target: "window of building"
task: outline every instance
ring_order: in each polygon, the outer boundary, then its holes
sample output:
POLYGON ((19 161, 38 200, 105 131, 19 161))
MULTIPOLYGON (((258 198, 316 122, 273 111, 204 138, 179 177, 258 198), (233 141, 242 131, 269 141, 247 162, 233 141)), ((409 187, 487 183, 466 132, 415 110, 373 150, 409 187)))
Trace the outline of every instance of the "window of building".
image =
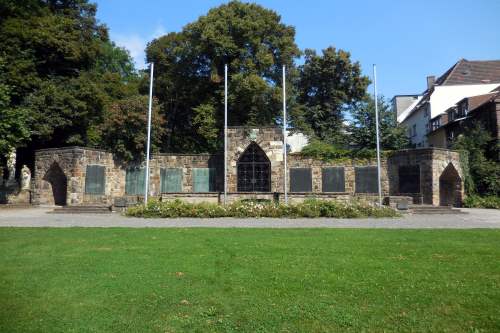
POLYGON ((193 168, 193 192, 201 193, 204 192, 216 192, 215 185, 215 168, 193 168))
POLYGON ((101 165, 87 165, 86 169, 85 182, 85 194, 93 194, 97 195, 104 194, 105 184, 105 167, 101 165))
POLYGON ((126 170, 125 191, 126 195, 144 195, 145 185, 145 168, 141 167, 131 167, 126 170))
POLYGON ((431 121, 431 130, 433 131, 438 129, 441 125, 441 117, 438 117, 432 120, 431 121))
POLYGON ((312 192, 312 174, 310 168, 289 168, 290 176, 290 192, 312 192))
POLYGON ((355 167, 355 193, 378 193, 378 182, 377 167, 373 166, 369 166, 365 167, 355 167))
POLYGON ((418 136, 417 135, 417 133, 416 124, 413 124, 412 129, 412 137, 418 136))
POLYGON ((330 167, 322 169, 322 192, 345 192, 345 174, 344 167, 330 167))
POLYGON ((182 168, 162 168, 160 171, 161 193, 169 193, 182 192, 182 168))

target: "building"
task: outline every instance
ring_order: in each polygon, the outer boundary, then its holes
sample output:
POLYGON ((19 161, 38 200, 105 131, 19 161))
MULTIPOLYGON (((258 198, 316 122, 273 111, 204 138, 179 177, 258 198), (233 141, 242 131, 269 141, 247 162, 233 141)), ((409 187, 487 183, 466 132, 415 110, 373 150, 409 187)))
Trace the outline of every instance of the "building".
MULTIPOLYGON (((123 164, 116 160, 111 152, 78 147, 66 147, 40 150, 35 155, 33 203, 45 205, 83 205, 98 204, 117 205, 126 202, 138 202, 144 194, 145 164, 123 164)), ((383 158, 381 174, 382 193, 386 201, 392 202, 402 197, 413 199, 417 203, 424 203, 436 205, 460 205, 463 198, 463 177, 458 153, 447 150, 430 148, 399 151, 383 158)), ((244 127, 229 127, 228 132, 228 167, 227 172, 228 200, 251 199, 283 200, 284 172, 282 129, 274 127, 248 128, 244 127)), ((328 162, 309 158, 297 153, 289 153, 287 167, 289 202, 297 202, 309 197, 347 201, 356 198, 369 201, 376 201, 378 192, 376 160, 344 160, 328 162)), ((155 154, 150 161, 150 195, 166 200, 177 198, 192 202, 222 202, 224 178, 223 154, 155 154)))
POLYGON ((464 133, 465 129, 475 122, 480 123, 490 134, 494 138, 500 141, 500 85, 492 91, 482 95, 464 98, 451 107, 443 113, 430 120, 431 125, 430 130, 428 135, 429 145, 434 147, 451 148, 454 142, 458 136, 464 133))
MULTIPOLYGON (((417 96, 413 103, 404 110, 395 109, 398 114, 398 122, 407 127, 410 141, 415 147, 428 147, 436 141, 441 141, 433 137, 433 142, 429 142, 428 134, 432 131, 431 119, 434 121, 434 126, 436 126, 436 118, 447 113, 449 109, 465 98, 483 95, 488 93, 495 89, 500 83, 500 60, 490 61, 470 61, 462 59, 437 79, 432 76, 427 77, 427 88, 421 96, 417 96)), ((442 136, 441 132, 435 136, 442 136)))
POLYGON ((421 95, 395 95, 391 101, 392 105, 393 112, 397 113, 396 114, 396 117, 400 117, 401 114, 407 109, 411 106, 414 106, 419 98, 421 98, 421 95))

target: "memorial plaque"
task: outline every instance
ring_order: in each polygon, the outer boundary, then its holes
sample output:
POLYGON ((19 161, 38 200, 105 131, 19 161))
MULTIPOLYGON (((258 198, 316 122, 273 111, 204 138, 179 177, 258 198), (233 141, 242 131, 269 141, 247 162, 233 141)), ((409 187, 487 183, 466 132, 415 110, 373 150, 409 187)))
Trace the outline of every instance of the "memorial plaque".
POLYGON ((399 193, 420 193, 420 169, 419 165, 410 165, 406 166, 399 166, 399 193))
POLYGON ((322 192, 345 192, 345 174, 344 167, 330 167, 322 169, 322 192))
POLYGON ((104 194, 105 184, 105 167, 100 165, 87 165, 86 169, 85 184, 85 194, 92 194, 97 195, 104 194))
POLYGON ((355 193, 378 193, 377 169, 377 167, 373 166, 369 166, 365 167, 355 167, 355 193))
POLYGON ((126 172, 126 179, 125 190, 126 194, 131 195, 144 195, 145 186, 145 168, 128 168, 126 172))
POLYGON ((312 192, 312 176, 310 168, 289 168, 290 176, 290 192, 312 192))
POLYGON ((160 170, 161 182, 161 192, 164 193, 182 192, 182 169, 178 168, 163 168, 160 170))
POLYGON ((215 192, 215 168, 193 168, 193 191, 198 193, 207 192, 215 192))

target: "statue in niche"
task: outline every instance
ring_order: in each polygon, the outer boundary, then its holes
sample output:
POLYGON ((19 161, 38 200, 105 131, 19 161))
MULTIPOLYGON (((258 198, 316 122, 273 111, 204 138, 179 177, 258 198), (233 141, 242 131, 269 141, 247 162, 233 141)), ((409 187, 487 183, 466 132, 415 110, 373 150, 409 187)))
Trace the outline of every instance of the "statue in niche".
POLYGON ((15 148, 13 148, 7 157, 7 166, 9 174, 8 176, 7 185, 12 185, 16 183, 15 178, 16 155, 16 151, 15 148))
POLYGON ((31 177, 31 172, 29 168, 25 165, 23 165, 23 167, 21 170, 21 190, 28 190, 30 189, 31 177))

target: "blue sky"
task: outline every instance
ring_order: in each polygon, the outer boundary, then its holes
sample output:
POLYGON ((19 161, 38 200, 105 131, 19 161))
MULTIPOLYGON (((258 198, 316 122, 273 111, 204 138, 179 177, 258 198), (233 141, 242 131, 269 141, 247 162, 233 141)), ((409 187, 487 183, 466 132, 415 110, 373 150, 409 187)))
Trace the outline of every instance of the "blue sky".
MULTIPOLYGON (((377 64, 377 71, 379 92, 389 98, 396 94, 421 93, 425 88, 427 75, 440 75, 461 58, 472 60, 483 60, 500 59, 500 0, 428 0, 412 1, 380 0, 376 1, 342 0, 309 0, 305 1, 279 0, 260 0, 255 2, 280 13, 283 23, 296 27, 296 41, 300 49, 309 48, 320 50, 331 45, 351 52, 352 59, 359 61, 365 74, 371 76, 373 62, 377 64)), ((184 25, 195 20, 211 8, 228 1, 197 0, 97 0, 98 7, 97 18, 110 28, 111 38, 119 45, 128 48, 139 67, 144 67, 144 49, 147 42, 168 32, 181 30, 184 25)))

